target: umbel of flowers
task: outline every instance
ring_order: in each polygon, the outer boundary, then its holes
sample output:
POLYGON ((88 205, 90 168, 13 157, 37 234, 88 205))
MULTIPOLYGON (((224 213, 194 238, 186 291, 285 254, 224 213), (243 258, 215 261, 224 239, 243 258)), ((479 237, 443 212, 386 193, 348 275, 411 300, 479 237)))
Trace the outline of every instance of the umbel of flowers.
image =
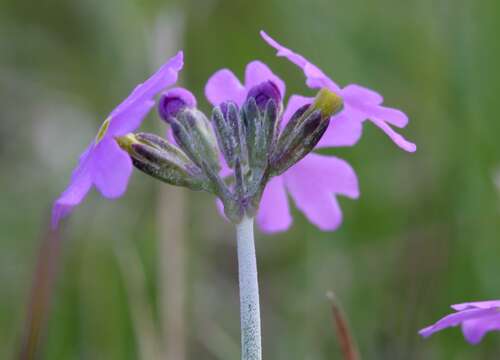
POLYGON ((229 69, 218 70, 207 82, 205 93, 213 108, 208 116, 198 109, 195 97, 185 88, 167 88, 174 85, 183 66, 182 51, 170 59, 146 81, 138 86, 106 119, 93 140, 81 156, 67 188, 54 203, 52 217, 53 228, 81 202, 94 185, 105 198, 118 198, 125 192, 133 167, 165 183, 214 194, 222 206, 226 218, 235 224, 237 236, 240 294, 242 359, 262 359, 259 297, 253 228, 254 217, 265 232, 285 231, 291 224, 287 194, 291 195, 296 205, 312 223, 322 230, 335 230, 341 222, 342 215, 335 196, 340 195, 357 198, 359 191, 355 172, 343 159, 313 153, 316 147, 352 146, 360 140, 363 122, 369 120, 383 131, 402 149, 413 153, 417 147, 394 131, 392 126, 403 128, 408 122, 407 116, 401 111, 383 106, 381 94, 352 83, 342 88, 304 57, 282 46, 264 33, 260 33, 265 41, 304 72, 307 86, 316 91, 315 98, 292 95, 284 107, 285 83, 260 61, 249 62, 243 85, 229 69), (154 134, 136 132, 145 117, 155 106, 162 121, 169 125, 171 136, 167 139, 154 134))
POLYGON ((247 98, 241 107, 232 102, 225 102, 213 109, 210 120, 195 107, 194 97, 185 89, 173 89, 162 96, 159 103, 159 115, 171 126, 174 142, 170 142, 154 134, 129 134, 116 139, 120 146, 131 156, 134 166, 143 172, 169 184, 186 187, 193 190, 205 190, 217 196, 223 204, 225 214, 237 227, 241 309, 242 359, 261 359, 260 315, 257 273, 253 235, 253 219, 257 212, 260 200, 266 185, 272 177, 279 176, 313 150, 326 130, 332 115, 342 108, 341 99, 326 88, 320 91, 312 103, 300 107, 281 130, 280 122, 282 105, 280 93, 272 82, 264 82, 250 89, 247 98), (223 177, 221 162, 230 170, 230 174, 223 177))
POLYGON ((174 89, 165 93, 159 101, 159 114, 171 127, 175 144, 153 134, 130 134, 117 138, 119 145, 128 152, 135 167, 147 174, 172 185, 183 186, 193 190, 204 190, 214 194, 222 201, 226 217, 236 224, 240 223, 245 216, 251 218, 255 217, 264 188, 271 178, 282 174, 313 150, 328 127, 330 117, 342 108, 342 100, 328 89, 321 89, 314 101, 299 108, 282 128, 280 121, 283 109, 280 92, 272 82, 266 81, 250 89, 247 98, 241 107, 232 101, 225 102, 213 109, 210 119, 195 107, 194 98, 186 89, 174 89), (227 168, 221 174, 222 167, 227 168))

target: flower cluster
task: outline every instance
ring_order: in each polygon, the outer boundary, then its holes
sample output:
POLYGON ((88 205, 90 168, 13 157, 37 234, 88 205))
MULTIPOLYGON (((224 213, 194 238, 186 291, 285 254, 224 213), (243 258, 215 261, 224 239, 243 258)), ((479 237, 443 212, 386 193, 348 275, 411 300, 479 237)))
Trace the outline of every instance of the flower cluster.
POLYGON ((188 90, 180 88, 164 90, 175 83, 183 64, 181 53, 172 58, 149 79, 134 90, 130 96, 111 113, 81 158, 67 189, 55 202, 53 210, 53 226, 75 206, 80 203, 93 185, 107 198, 116 198, 124 193, 131 173, 132 165, 147 174, 170 184, 211 192, 221 200, 226 217, 237 223, 244 215, 255 216, 260 227, 267 232, 285 231, 292 223, 288 198, 288 193, 297 206, 311 222, 322 230, 335 230, 341 223, 342 215, 336 196, 343 195, 354 199, 360 195, 356 173, 347 162, 336 157, 317 154, 312 151, 316 148, 352 146, 361 138, 362 122, 369 120, 384 131, 397 145, 407 151, 415 151, 415 146, 393 130, 391 126, 404 127, 408 121, 406 115, 398 110, 382 106, 382 97, 376 92, 354 84, 341 88, 318 68, 303 57, 284 47, 262 31, 263 39, 285 57, 303 70, 307 86, 318 91, 316 98, 291 95, 284 107, 286 84, 261 61, 252 61, 246 67, 244 84, 228 69, 219 70, 209 78, 205 88, 206 97, 214 108, 209 118, 197 109, 196 99, 188 90), (161 118, 170 125, 172 137, 167 140, 153 134, 132 133, 155 104, 161 118), (155 102, 154 97, 163 91, 159 100, 155 102))
MULTIPOLYGON (((314 98, 292 94, 284 107, 286 84, 261 61, 252 61, 246 66, 243 84, 229 69, 221 69, 210 77, 205 88, 205 96, 214 107, 209 118, 197 108, 197 101, 191 92, 182 88, 166 89, 175 84, 183 64, 183 52, 177 53, 146 81, 136 87, 128 97, 109 114, 95 137, 81 156, 67 188, 54 203, 52 217, 53 228, 79 204, 94 185, 105 198, 118 198, 125 192, 133 167, 168 184, 206 191, 216 195, 227 218, 238 224, 245 217, 256 217, 258 225, 267 233, 287 230, 292 222, 288 198, 289 194, 301 212, 321 230, 335 230, 342 222, 342 214, 336 196, 341 195, 355 199, 360 195, 356 173, 347 162, 334 156, 314 154, 314 149, 354 146, 361 138, 363 122, 369 121, 379 128, 401 149, 413 153, 417 147, 393 129, 406 127, 409 119, 402 111, 384 106, 382 96, 374 91, 356 84, 341 87, 307 59, 282 45, 262 31, 261 38, 277 51, 277 55, 287 59, 303 71, 307 86, 318 91, 314 98), (147 133, 134 133, 155 105, 161 118, 171 127, 170 139, 147 133)), ((421 330, 420 335, 427 337, 445 328, 460 325, 466 339, 473 344, 478 343, 488 331, 500 330, 500 300, 452 305, 456 312, 421 330)))
MULTIPOLYGON (((358 181, 354 171, 346 161, 333 156, 327 156, 311 153, 285 173, 272 179, 268 184, 263 195, 256 219, 261 228, 267 232, 285 231, 292 223, 287 193, 294 199, 296 205, 312 223, 322 230, 335 230, 342 222, 342 214, 335 196, 342 195, 356 199, 359 195, 358 181)), ((392 129, 389 124, 403 128, 408 122, 407 116, 401 111, 381 106, 383 99, 378 93, 358 85, 351 84, 342 89, 318 68, 303 57, 282 46, 265 33, 260 32, 265 41, 277 50, 279 56, 284 56, 303 70, 306 77, 306 84, 313 89, 327 88, 343 99, 343 109, 332 116, 330 123, 316 148, 327 148, 355 145, 360 138, 362 130, 361 122, 369 120, 382 129, 398 146, 409 152, 416 151, 416 146, 406 140, 392 129)), ((218 70, 208 81, 205 91, 208 100, 215 106, 229 100, 240 105, 252 87, 266 81, 273 83, 283 97, 285 93, 285 83, 260 61, 253 61, 248 64, 245 71, 245 80, 243 85, 229 69, 218 70)), ((286 124, 295 112, 303 106, 312 102, 311 98, 293 94, 289 99, 282 118, 282 124, 286 124)))
POLYGON ((226 217, 238 224, 245 216, 254 217, 258 209, 261 197, 269 180, 282 174, 313 150, 328 127, 330 117, 342 107, 341 99, 327 89, 322 90, 312 102, 301 107, 294 113, 283 127, 280 126, 282 104, 280 91, 271 81, 264 81, 249 89, 246 99, 240 105, 231 101, 225 101, 213 109, 210 119, 195 107, 194 95, 184 89, 173 89, 165 93, 159 100, 159 113, 161 118, 171 126, 173 141, 167 141, 153 134, 130 134, 117 138, 118 143, 130 155, 135 166, 145 173, 172 185, 184 186, 194 190, 204 190, 217 196, 223 204, 226 217))

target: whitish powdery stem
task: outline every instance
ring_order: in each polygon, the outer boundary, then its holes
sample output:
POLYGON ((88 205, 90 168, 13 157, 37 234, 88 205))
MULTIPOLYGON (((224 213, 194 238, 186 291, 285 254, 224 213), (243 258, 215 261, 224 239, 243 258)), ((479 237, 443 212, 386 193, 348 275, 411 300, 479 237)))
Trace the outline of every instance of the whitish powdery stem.
POLYGON ((241 327, 242 360, 262 360, 261 337, 260 310, 259 300, 258 279, 253 228, 254 218, 244 217, 242 221, 236 225, 239 272, 240 305, 241 327))

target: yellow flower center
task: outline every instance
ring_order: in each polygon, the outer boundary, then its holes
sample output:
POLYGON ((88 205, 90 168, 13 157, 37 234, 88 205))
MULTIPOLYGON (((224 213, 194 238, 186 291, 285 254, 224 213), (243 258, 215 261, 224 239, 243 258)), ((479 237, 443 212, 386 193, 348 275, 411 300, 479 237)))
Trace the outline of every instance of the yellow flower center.
POLYGON ((322 88, 317 94, 313 103, 311 107, 312 110, 321 110, 321 113, 324 118, 328 118, 333 115, 337 113, 341 110, 343 106, 343 99, 333 92, 326 88, 322 88))

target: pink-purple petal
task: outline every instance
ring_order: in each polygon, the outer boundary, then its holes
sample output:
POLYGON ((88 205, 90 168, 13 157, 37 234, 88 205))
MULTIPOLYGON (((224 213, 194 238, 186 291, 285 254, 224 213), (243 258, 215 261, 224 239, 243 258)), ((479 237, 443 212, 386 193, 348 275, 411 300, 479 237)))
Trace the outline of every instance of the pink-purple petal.
POLYGON ((376 117, 388 123, 397 127, 402 128, 408 124, 409 120, 407 115, 403 112, 398 109, 391 108, 382 106, 376 106, 370 112, 371 116, 376 117))
POLYGON ((266 81, 272 81, 278 88, 280 92, 281 98, 284 98, 286 89, 285 84, 281 79, 272 72, 268 66, 260 61, 255 60, 251 62, 246 66, 245 73, 245 87, 247 92, 253 87, 262 83, 266 81))
POLYGON ((332 117, 329 125, 326 131, 317 145, 317 148, 352 146, 358 142, 362 134, 362 121, 353 116, 349 116, 348 112, 344 110, 337 115, 332 117))
POLYGON ((304 57, 291 51, 291 50, 285 47, 280 44, 275 40, 269 36, 266 32, 260 31, 261 36, 269 45, 277 50, 277 56, 285 57, 293 63, 299 67, 303 68, 308 62, 304 57))
POLYGON ((143 83, 135 87, 128 97, 117 106, 108 116, 110 123, 108 131, 109 135, 123 135, 138 128, 143 120, 154 104, 153 97, 157 95, 160 91, 173 84, 177 81, 179 72, 183 66, 183 52, 181 51, 171 58, 143 83))
POLYGON ((110 122, 108 130, 105 136, 108 137, 125 135, 135 130, 139 127, 146 116, 155 104, 154 100, 147 100, 130 107, 126 112, 122 112, 118 113, 112 118, 110 118, 110 122))
POLYGON ((338 203, 335 196, 342 195, 352 198, 357 198, 359 195, 358 180, 354 171, 347 162, 336 157, 310 154, 287 171, 284 175, 286 186, 290 193, 296 205, 312 223, 322 230, 327 231, 335 230, 340 224, 342 220, 342 214, 338 203))
POLYGON ((270 233, 285 231, 289 228, 292 222, 292 217, 291 215, 284 183, 282 175, 269 180, 271 181, 266 185, 256 218, 257 223, 263 232, 270 233))
POLYGON ((326 87, 335 92, 340 93, 340 88, 333 80, 328 77, 316 66, 301 55, 296 53, 280 44, 263 31, 259 32, 263 39, 272 47, 277 50, 277 56, 284 57, 302 69, 306 77, 306 83, 311 88, 319 88, 326 87))
POLYGON ((494 315, 497 311, 494 309, 469 309, 463 311, 451 314, 444 317, 434 324, 423 329, 419 331, 419 334, 424 337, 427 337, 439 331, 449 327, 453 327, 461 324, 462 322, 467 321, 474 319, 482 319, 489 316, 494 315))
POLYGON ((383 97, 377 92, 357 84, 350 84, 342 89, 342 95, 345 99, 350 100, 361 100, 364 102, 376 105, 380 105, 383 101, 383 97))
POLYGON ((368 118, 372 122, 391 138, 394 143, 404 150, 408 152, 416 152, 416 145, 413 143, 407 140, 401 135, 397 133, 386 123, 382 120, 375 118, 368 118))
POLYGON ((205 87, 205 94, 208 100, 212 105, 216 106, 226 101, 232 101, 241 106, 245 99, 247 91, 235 75, 229 69, 221 69, 212 75, 209 79, 205 87))
POLYGON ((306 77, 306 84, 309 88, 316 89, 327 88, 339 95, 341 91, 339 86, 331 79, 324 74, 317 66, 313 64, 308 62, 303 68, 304 73, 306 77))
POLYGON ((53 229, 57 228, 61 219, 67 216, 75 206, 81 203, 83 199, 91 188, 92 182, 91 171, 90 173, 91 154, 90 150, 93 145, 92 143, 88 149, 81 155, 78 166, 76 168, 73 172, 69 185, 65 190, 53 204, 52 212, 51 225, 53 229))
POLYGON ((162 90, 167 87, 177 82, 179 72, 183 66, 183 52, 179 51, 176 55, 168 60, 151 76, 144 82, 138 86, 130 96, 123 103, 149 100, 162 90))
POLYGON ((132 162, 128 154, 120 148, 114 139, 110 138, 105 138, 95 148, 92 161, 92 169, 93 181, 96 186, 104 197, 109 198, 116 198, 122 196, 125 191, 128 184, 129 178, 132 172, 132 162))
POLYGON ((137 98, 144 100, 149 100, 163 89, 176 83, 178 79, 178 74, 182 68, 184 63, 183 60, 183 52, 179 51, 175 56, 171 58, 163 65, 147 80, 141 85, 140 91, 136 94, 137 98))
POLYGON ((157 93, 176 82, 178 78, 178 72, 183 68, 183 52, 179 51, 176 55, 168 60, 152 75, 144 82, 135 87, 131 94, 110 113, 108 117, 113 118, 124 112, 128 112, 130 108, 145 101, 151 100, 157 93))
POLYGON ((462 322, 462 331, 466 340, 470 343, 475 345, 480 342, 487 332, 496 330, 500 330, 500 314, 497 313, 491 316, 485 318, 473 319, 462 322))
POLYGON ((408 123, 408 116, 403 112, 397 109, 381 106, 380 105, 383 100, 382 96, 371 90, 355 84, 347 85, 342 91, 341 94, 344 100, 344 102, 366 114, 367 117, 375 117, 379 119, 401 128, 406 126, 408 123))
POLYGON ((496 308, 500 309, 500 300, 487 300, 489 301, 469 302, 451 305, 451 309, 452 308, 457 311, 460 311, 468 309, 477 308, 485 309, 488 308, 496 308))
POLYGON ((91 181, 90 176, 88 173, 83 176, 79 178, 74 182, 72 182, 62 195, 55 201, 52 210, 51 222, 51 226, 54 230, 57 228, 61 219, 69 215, 74 207, 80 204, 90 189, 92 184, 91 181))

